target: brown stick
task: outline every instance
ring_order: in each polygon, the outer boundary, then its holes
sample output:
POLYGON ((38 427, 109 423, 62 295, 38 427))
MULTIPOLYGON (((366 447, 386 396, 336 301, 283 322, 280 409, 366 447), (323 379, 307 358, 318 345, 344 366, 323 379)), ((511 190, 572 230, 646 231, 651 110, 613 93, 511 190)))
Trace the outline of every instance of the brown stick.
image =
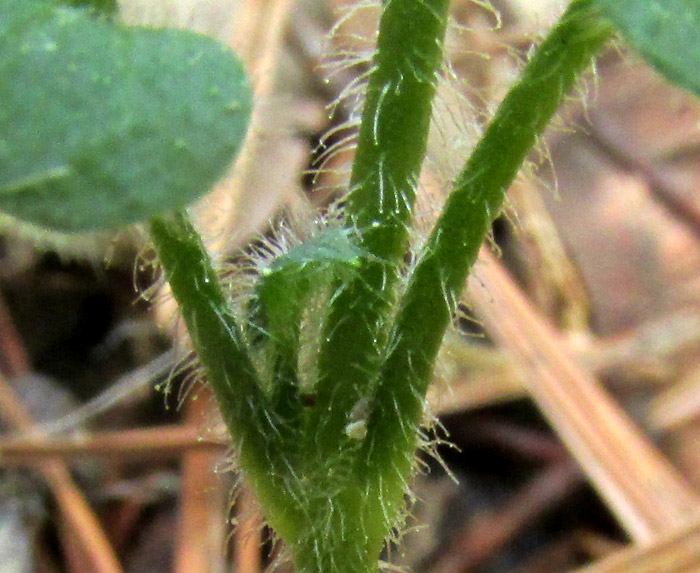
MULTIPOLYGON (((37 467, 53 492, 62 515, 69 530, 89 561, 92 568, 96 573, 117 573, 122 571, 115 553, 99 521, 73 480, 67 467, 58 459, 54 457, 39 463, 37 467)), ((26 350, 3 299, 0 296, 0 353, 7 365, 7 369, 13 377, 27 374, 32 370, 26 350)), ((0 417, 17 430, 28 433, 36 425, 30 413, 19 399, 4 375, 0 374, 0 417)))
MULTIPOLYGON (((71 533, 79 543, 85 554, 90 560, 92 570, 98 573, 120 573, 122 569, 98 519, 74 482, 66 466, 58 459, 54 457, 37 463, 37 468, 49 485, 56 499, 62 515, 71 533)), ((4 376, 0 375, 0 416, 7 422, 19 430, 25 432, 30 432, 35 424, 29 413, 17 397, 4 376)))
POLYGON ((256 502, 251 491, 245 484, 241 484, 238 502, 238 523, 235 534, 235 545, 234 549, 236 566, 235 571, 239 573, 259 573, 262 569, 261 556, 262 536, 261 532, 262 524, 262 519, 256 502))
POLYGON ((534 309, 497 260, 487 250, 482 250, 481 261, 476 268, 477 279, 469 282, 469 296, 491 337, 512 354, 531 395, 574 456, 622 525, 637 542, 649 543, 657 536, 684 525, 700 517, 700 500, 679 474, 651 444, 594 378, 577 364, 553 328, 534 309))
MULTIPOLYGON (((210 450, 191 450, 182 457, 180 503, 175 563, 175 572, 180 573, 206 573, 220 568, 213 566, 217 559, 221 559, 224 551, 224 536, 215 534, 224 526, 224 507, 217 503, 217 511, 212 511, 212 496, 221 493, 222 481, 214 472, 217 459, 210 450)), ((196 397, 188 400, 186 414, 189 430, 196 433, 212 411, 213 403, 208 387, 197 391, 196 397)), ((225 500, 225 495, 218 496, 225 500)))
POLYGON ((513 496, 504 507, 492 515, 483 517, 475 524, 470 524, 457 533, 448 550, 438 556, 437 563, 430 568, 430 573, 459 573, 463 571, 470 571, 492 556, 497 550, 511 539, 525 526, 574 490, 581 480, 580 471, 571 460, 564 460, 552 464, 536 475, 534 479, 513 496))
POLYGON ((2 348, 2 356, 7 366, 7 372, 10 377, 14 377, 29 373, 30 369, 30 361, 23 343, 3 298, 4 297, 0 297, 0 334, 0 344, 2 348))
POLYGON ((700 523, 699 521, 682 530, 662 537, 653 545, 645 547, 630 547, 581 570, 581 573, 695 573, 700 570, 700 523))
POLYGON ((174 425, 153 428, 106 432, 95 432, 90 434, 61 437, 40 436, 36 437, 0 438, 0 466, 34 464, 41 459, 50 458, 54 459, 71 460, 88 457, 108 457, 112 460, 121 461, 157 457, 179 457, 183 452, 192 451, 219 452, 223 451, 223 445, 200 439, 196 428, 189 426, 174 425))

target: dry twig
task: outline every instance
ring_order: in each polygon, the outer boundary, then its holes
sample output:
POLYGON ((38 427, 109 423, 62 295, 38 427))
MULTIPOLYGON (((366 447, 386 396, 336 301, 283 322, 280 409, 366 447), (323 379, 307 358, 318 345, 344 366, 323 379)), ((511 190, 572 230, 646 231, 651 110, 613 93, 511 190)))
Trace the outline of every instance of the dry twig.
MULTIPOLYGON (((96 573, 117 573, 122 570, 115 553, 99 521, 73 480, 67 467, 57 458, 51 458, 37 463, 37 468, 52 490, 71 536, 76 541, 96 573)), ((7 312, 1 312, 0 317, 0 349, 3 356, 12 369, 14 375, 27 374, 30 370, 29 362, 23 345, 7 312)), ((4 376, 0 374, 0 417, 17 430, 24 432, 31 432, 35 426, 35 422, 4 376)), ((67 540, 69 547, 71 542, 67 540)))
POLYGON ((198 430, 192 426, 174 425, 151 428, 104 432, 83 433, 62 437, 51 437, 41 436, 0 438, 0 466, 33 465, 38 461, 50 458, 66 461, 87 457, 94 458, 107 457, 111 461, 150 459, 157 457, 178 457, 190 451, 202 451, 211 453, 222 452, 223 446, 200 438, 198 430))
POLYGON ((700 515, 700 499, 668 462, 647 440, 594 378, 577 364, 554 330, 533 308, 497 260, 487 250, 482 250, 481 262, 477 267, 477 278, 469 282, 469 297, 489 334, 495 341, 509 351, 524 376, 529 392, 622 525, 635 541, 648 544, 658 536, 688 524, 700 515))

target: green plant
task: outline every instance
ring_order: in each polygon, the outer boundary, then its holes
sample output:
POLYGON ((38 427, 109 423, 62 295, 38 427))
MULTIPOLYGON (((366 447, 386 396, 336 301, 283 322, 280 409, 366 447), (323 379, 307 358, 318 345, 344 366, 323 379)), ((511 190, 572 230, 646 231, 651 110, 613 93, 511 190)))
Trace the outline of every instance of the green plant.
MULTIPOLYGON (((613 33, 610 17, 668 77, 698 92, 698 52, 688 59, 686 48, 700 31, 700 10, 689 0, 657 1, 574 0, 524 69, 457 178, 435 227, 411 266, 406 265, 418 177, 424 159, 432 102, 442 63, 442 44, 448 20, 449 0, 394 0, 383 2, 380 28, 349 187, 340 218, 326 218, 308 240, 262 263, 245 303, 229 301, 199 236, 181 208, 204 192, 229 164, 243 137, 251 101, 241 69, 232 55, 208 40, 186 33, 125 28, 88 10, 65 7, 56 0, 0 0, 0 73, 0 209, 22 221, 60 232, 77 232, 148 220, 156 251, 238 452, 240 465, 258 497, 269 522, 288 545, 297 571, 375 571, 379 553, 390 531, 399 529, 417 448, 423 440, 424 397, 442 337, 453 316, 465 278, 521 164, 574 82, 613 33), (322 325, 315 342, 309 339, 316 324, 322 325)), ((111 9, 113 2, 69 2, 111 9)))

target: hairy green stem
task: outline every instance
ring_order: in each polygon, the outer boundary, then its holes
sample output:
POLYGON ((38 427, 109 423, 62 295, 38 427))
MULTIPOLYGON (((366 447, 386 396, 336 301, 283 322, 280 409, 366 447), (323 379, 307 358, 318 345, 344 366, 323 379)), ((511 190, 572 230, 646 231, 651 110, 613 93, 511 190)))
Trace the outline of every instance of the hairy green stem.
POLYGON ((349 223, 358 232, 360 244, 371 255, 356 279, 343 287, 334 299, 326 328, 326 340, 320 354, 316 409, 310 418, 310 426, 318 428, 313 437, 314 454, 331 455, 344 447, 346 417, 358 400, 371 394, 387 339, 390 318, 395 301, 394 291, 401 261, 405 251, 419 174, 426 150, 432 100, 442 59, 442 48, 448 14, 449 0, 393 0, 384 4, 373 66, 369 81, 346 207, 349 223))
POLYGON ((274 375, 276 387, 268 393, 250 359, 247 344, 221 290, 206 250, 184 214, 153 219, 151 229, 161 263, 239 452, 242 467, 248 475, 269 520, 290 547, 297 571, 312 573, 364 573, 376 569, 378 553, 390 529, 397 526, 412 469, 425 392, 436 355, 468 271, 522 161, 572 85, 611 32, 589 0, 576 0, 527 66, 520 82, 511 90, 459 177, 411 280, 397 315, 393 313, 395 285, 405 252, 418 175, 423 161, 436 75, 441 64, 448 0, 394 0, 384 3, 379 38, 347 204, 348 218, 366 255, 355 277, 334 296, 320 353, 316 403, 307 404, 304 416, 294 414, 301 407, 295 386, 299 312, 290 312, 293 330, 275 340, 282 345, 274 375), (371 406, 366 439, 345 434, 349 416, 363 399, 371 406))
POLYGON ((383 468, 372 485, 377 497, 384 499, 389 511, 404 501, 399 494, 411 473, 417 428, 421 421, 425 394, 444 333, 452 318, 459 295, 493 219, 498 214, 506 192, 527 155, 579 75, 587 68, 595 54, 612 33, 612 29, 600 15, 593 0, 575 0, 526 66, 518 83, 510 90, 458 178, 411 279, 396 322, 394 347, 382 369, 374 410, 369 423, 364 456, 360 456, 360 473, 371 467, 383 468))
POLYGON ((263 392, 254 367, 250 360, 242 334, 233 316, 207 252, 199 236, 185 214, 179 213, 169 217, 152 218, 150 229, 158 257, 187 327, 193 345, 213 390, 224 420, 234 441, 241 465, 257 494, 269 520, 281 535, 293 539, 301 526, 296 508, 295 484, 288 476, 285 446, 281 438, 284 428, 281 420, 277 419, 268 397, 263 392))

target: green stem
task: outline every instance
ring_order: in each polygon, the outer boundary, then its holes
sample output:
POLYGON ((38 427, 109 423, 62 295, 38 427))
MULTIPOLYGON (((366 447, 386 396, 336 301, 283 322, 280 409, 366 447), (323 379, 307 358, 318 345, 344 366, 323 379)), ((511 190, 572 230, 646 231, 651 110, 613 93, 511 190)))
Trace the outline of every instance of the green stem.
POLYGON ((290 478, 285 458, 286 454, 281 436, 285 429, 282 421, 276 417, 267 397, 262 391, 255 368, 250 360, 243 337, 226 300, 208 254, 198 234, 184 214, 179 213, 170 217, 158 217, 151 220, 151 234, 159 259, 188 330, 193 345, 213 390, 240 459, 240 464, 256 492, 270 522, 282 536, 292 538, 296 537, 301 524, 296 510, 295 483, 290 478))
MULTIPOLYGON (((397 316, 392 315, 395 285, 406 246, 418 175, 425 151, 431 101, 440 64, 448 0, 393 0, 384 3, 375 68, 372 72, 347 207, 350 222, 357 230, 361 246, 372 255, 358 277, 334 297, 319 361, 318 400, 299 427, 290 424, 285 400, 265 394, 249 355, 244 336, 225 299, 203 243, 183 214, 153 219, 150 229, 163 267, 239 453, 241 465, 249 477, 271 524, 290 546, 299 573, 363 572, 374 570, 381 544, 400 513, 412 467, 425 392, 442 336, 451 319, 456 300, 486 232, 524 158, 573 83, 611 32, 588 0, 576 0, 524 70, 522 80, 512 89, 459 177, 413 276, 397 316), (360 398, 373 398, 366 439, 344 435, 349 413, 360 398), (395 333, 387 359, 383 359, 391 323, 395 333)), ((280 356, 278 375, 293 385, 294 356, 280 356)), ((296 347, 296 330, 286 344, 296 347)), ((298 399, 292 395, 291 410, 298 399)))
POLYGON ((493 219, 499 212, 506 192, 527 155, 579 75, 588 67, 595 54, 613 32, 600 15, 593 0, 575 0, 526 66, 518 83, 510 90, 458 178, 411 279, 396 322, 395 344, 382 369, 376 400, 377 408, 372 414, 358 472, 368 474, 365 468, 383 468, 372 487, 377 497, 384 500, 388 511, 404 502, 402 496, 395 492, 404 490, 406 480, 410 477, 417 437, 415 430, 421 422, 425 394, 444 333, 452 318, 459 295, 493 219))
POLYGON ((384 4, 372 72, 370 76, 351 178, 351 187, 346 206, 349 224, 358 231, 361 246, 371 255, 356 280, 344 286, 334 299, 326 329, 326 340, 319 359, 319 380, 317 386, 317 405, 308 423, 318 429, 312 437, 314 454, 329 455, 341 448, 346 438, 343 432, 347 414, 358 400, 370 394, 380 365, 394 303, 394 291, 402 258, 405 252, 419 174, 426 150, 432 100, 442 59, 442 47, 446 26, 449 0, 393 0, 384 4))

